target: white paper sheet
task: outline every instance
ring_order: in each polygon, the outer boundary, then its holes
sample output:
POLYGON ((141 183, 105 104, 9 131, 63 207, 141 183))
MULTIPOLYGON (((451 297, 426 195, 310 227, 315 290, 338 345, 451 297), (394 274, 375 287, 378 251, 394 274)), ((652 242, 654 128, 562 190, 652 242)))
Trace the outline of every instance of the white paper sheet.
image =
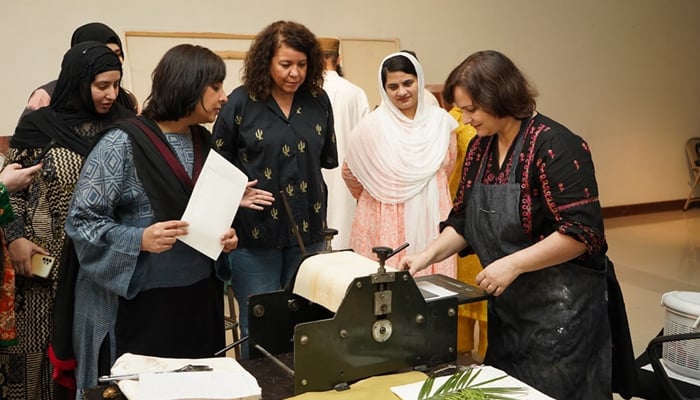
POLYGON ((430 301, 452 296, 455 296, 457 293, 446 289, 433 283, 426 281, 419 281, 415 283, 421 291, 426 301, 430 301))
POLYGON ((139 380, 121 380, 118 384, 121 391, 130 400, 178 400, 187 399, 226 400, 255 400, 261 398, 261 390, 255 378, 247 371, 233 358, 223 357, 195 359, 182 359, 155 357, 125 353, 117 359, 111 370, 112 375, 138 374, 139 380), (195 365, 205 365, 211 367, 213 371, 191 372, 168 372, 188 364, 195 365))
MULTIPOLYGON (((320 253, 306 258, 301 264, 297 273, 293 293, 322 306, 335 313, 341 304, 352 282, 355 278, 367 276, 377 272, 379 266, 379 262, 350 251, 340 251, 329 253, 320 253)), ((390 267, 386 267, 386 271, 396 271, 390 267)))
POLYGON ((254 379, 245 370, 239 371, 229 371, 219 372, 215 371, 203 372, 159 373, 153 373, 141 374, 139 385, 141 399, 158 400, 204 399, 211 400, 244 400, 261 399, 261 390, 254 379))
MULTIPOLYGON (((489 366, 473 366, 481 371, 473 383, 482 382, 499 377, 506 376, 494 382, 483 385, 483 387, 518 387, 527 388, 527 393, 516 395, 510 395, 514 398, 532 400, 554 400, 554 399, 531 387, 519 380, 508 375, 502 370, 489 366)), ((393 387, 390 390, 402 400, 416 400, 424 381, 399 386, 393 387)), ((437 390, 450 376, 437 377, 433 386, 433 391, 437 390)))
POLYGON ((189 223, 187 235, 178 237, 178 239, 211 258, 215 261, 223 249, 220 238, 231 225, 243 196, 248 180, 246 175, 215 151, 211 150, 203 167, 193 191, 192 195, 181 219, 189 223))
MULTIPOLYGON (((692 378, 688 376, 682 375, 668 368, 665 360, 661 359, 661 363, 667 375, 670 378, 681 381, 700 387, 700 380, 692 378)), ((654 372, 653 368, 651 364, 647 364, 641 368, 650 372, 654 372)))

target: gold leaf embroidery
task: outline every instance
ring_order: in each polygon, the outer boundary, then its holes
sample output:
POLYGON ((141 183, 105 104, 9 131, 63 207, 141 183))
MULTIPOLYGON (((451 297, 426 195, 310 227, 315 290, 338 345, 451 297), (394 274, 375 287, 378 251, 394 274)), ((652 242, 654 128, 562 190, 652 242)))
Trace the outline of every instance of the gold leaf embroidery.
POLYGON ((272 170, 271 168, 267 168, 264 170, 264 174, 266 178, 266 179, 271 180, 272 178, 272 170))

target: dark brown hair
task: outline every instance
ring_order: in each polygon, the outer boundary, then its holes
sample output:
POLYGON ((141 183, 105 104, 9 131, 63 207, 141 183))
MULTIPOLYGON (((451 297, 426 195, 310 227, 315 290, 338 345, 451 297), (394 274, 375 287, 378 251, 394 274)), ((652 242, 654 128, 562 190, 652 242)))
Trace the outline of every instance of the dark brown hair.
POLYGON ((334 67, 334 69, 339 76, 343 77, 344 75, 342 67, 339 63, 339 56, 340 58, 339 52, 333 51, 322 51, 322 58, 324 61, 324 63, 328 61, 331 62, 334 67))
POLYGON ((143 115, 156 121, 175 121, 191 114, 202 100, 204 90, 210 85, 223 82, 226 75, 226 66, 220 57, 207 48, 200 46, 188 44, 182 44, 169 49, 159 62, 152 74, 152 88, 143 111, 143 115))
MULTIPOLYGON (((389 58, 384 61, 382 65, 381 70, 382 87, 386 86, 387 74, 390 72, 403 72, 417 77, 418 74, 414 65, 408 58, 403 56, 399 54, 389 58)), ((401 51, 412 55, 414 55, 409 51, 401 51)))
POLYGON ((536 100, 537 92, 511 60, 500 52, 490 50, 473 53, 450 73, 445 83, 442 95, 444 100, 450 104, 454 103, 454 89, 458 86, 468 93, 474 104, 490 114, 500 118, 510 116, 519 119, 530 117, 536 108, 536 100))
POLYGON ((307 72, 303 86, 313 93, 320 92, 323 84, 323 76, 324 66, 320 46, 314 34, 302 24, 289 21, 277 21, 264 28, 256 37, 247 53, 244 63, 242 81, 250 95, 258 99, 267 99, 271 93, 273 82, 270 72, 271 61, 277 49, 283 44, 305 54, 307 58, 307 72))

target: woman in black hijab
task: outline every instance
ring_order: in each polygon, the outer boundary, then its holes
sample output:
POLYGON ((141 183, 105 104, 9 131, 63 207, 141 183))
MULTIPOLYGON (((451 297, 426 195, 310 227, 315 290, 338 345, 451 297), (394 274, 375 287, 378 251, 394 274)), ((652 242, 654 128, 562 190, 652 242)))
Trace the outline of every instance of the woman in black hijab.
POLYGON ((9 160, 27 165, 40 161, 44 166, 27 188, 11 195, 11 203, 17 219, 4 227, 9 253, 16 272, 15 303, 18 343, 9 347, 0 347, 0 383, 6 399, 52 399, 51 369, 46 352, 48 345, 57 276, 62 266, 61 261, 65 237, 64 224, 68 206, 84 159, 105 128, 121 117, 129 117, 135 115, 116 102, 120 87, 123 66, 118 56, 101 42, 83 42, 71 48, 64 57, 59 77, 50 106, 35 111, 20 122, 10 142, 9 160), (32 274, 31 258, 35 253, 55 257, 54 266, 47 278, 41 279, 32 274), (41 153, 44 158, 36 160, 41 153))
MULTIPOLYGON (((124 55, 122 42, 116 32, 108 26, 99 22, 93 22, 78 27, 73 33, 71 39, 71 47, 83 42, 92 41, 103 43, 113 51, 119 58, 122 64, 124 61, 124 55)), ((20 117, 20 121, 26 115, 40 108, 47 106, 50 102, 55 90, 57 81, 55 80, 49 82, 34 90, 30 96, 26 106, 20 117)), ((135 95, 121 87, 117 101, 126 108, 138 113, 138 102, 135 95)))

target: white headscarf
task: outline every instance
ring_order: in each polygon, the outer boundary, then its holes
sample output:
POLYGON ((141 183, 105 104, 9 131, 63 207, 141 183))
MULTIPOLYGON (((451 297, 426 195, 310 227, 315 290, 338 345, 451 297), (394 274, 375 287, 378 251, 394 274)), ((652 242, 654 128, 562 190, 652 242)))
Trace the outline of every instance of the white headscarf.
POLYGON ((403 51, 386 56, 379 67, 378 82, 383 103, 361 121, 354 129, 346 156, 346 161, 353 174, 374 199, 384 203, 404 205, 405 233, 406 239, 411 246, 407 249, 409 253, 415 253, 424 249, 438 234, 438 225, 440 221, 437 180, 436 176, 448 152, 451 132, 457 127, 457 122, 443 109, 427 104, 424 100, 424 77, 422 68, 416 58, 403 51), (417 74, 418 96, 417 110, 414 119, 409 119, 392 102, 382 84, 382 66, 385 61, 396 56, 406 57, 414 66, 417 74))

